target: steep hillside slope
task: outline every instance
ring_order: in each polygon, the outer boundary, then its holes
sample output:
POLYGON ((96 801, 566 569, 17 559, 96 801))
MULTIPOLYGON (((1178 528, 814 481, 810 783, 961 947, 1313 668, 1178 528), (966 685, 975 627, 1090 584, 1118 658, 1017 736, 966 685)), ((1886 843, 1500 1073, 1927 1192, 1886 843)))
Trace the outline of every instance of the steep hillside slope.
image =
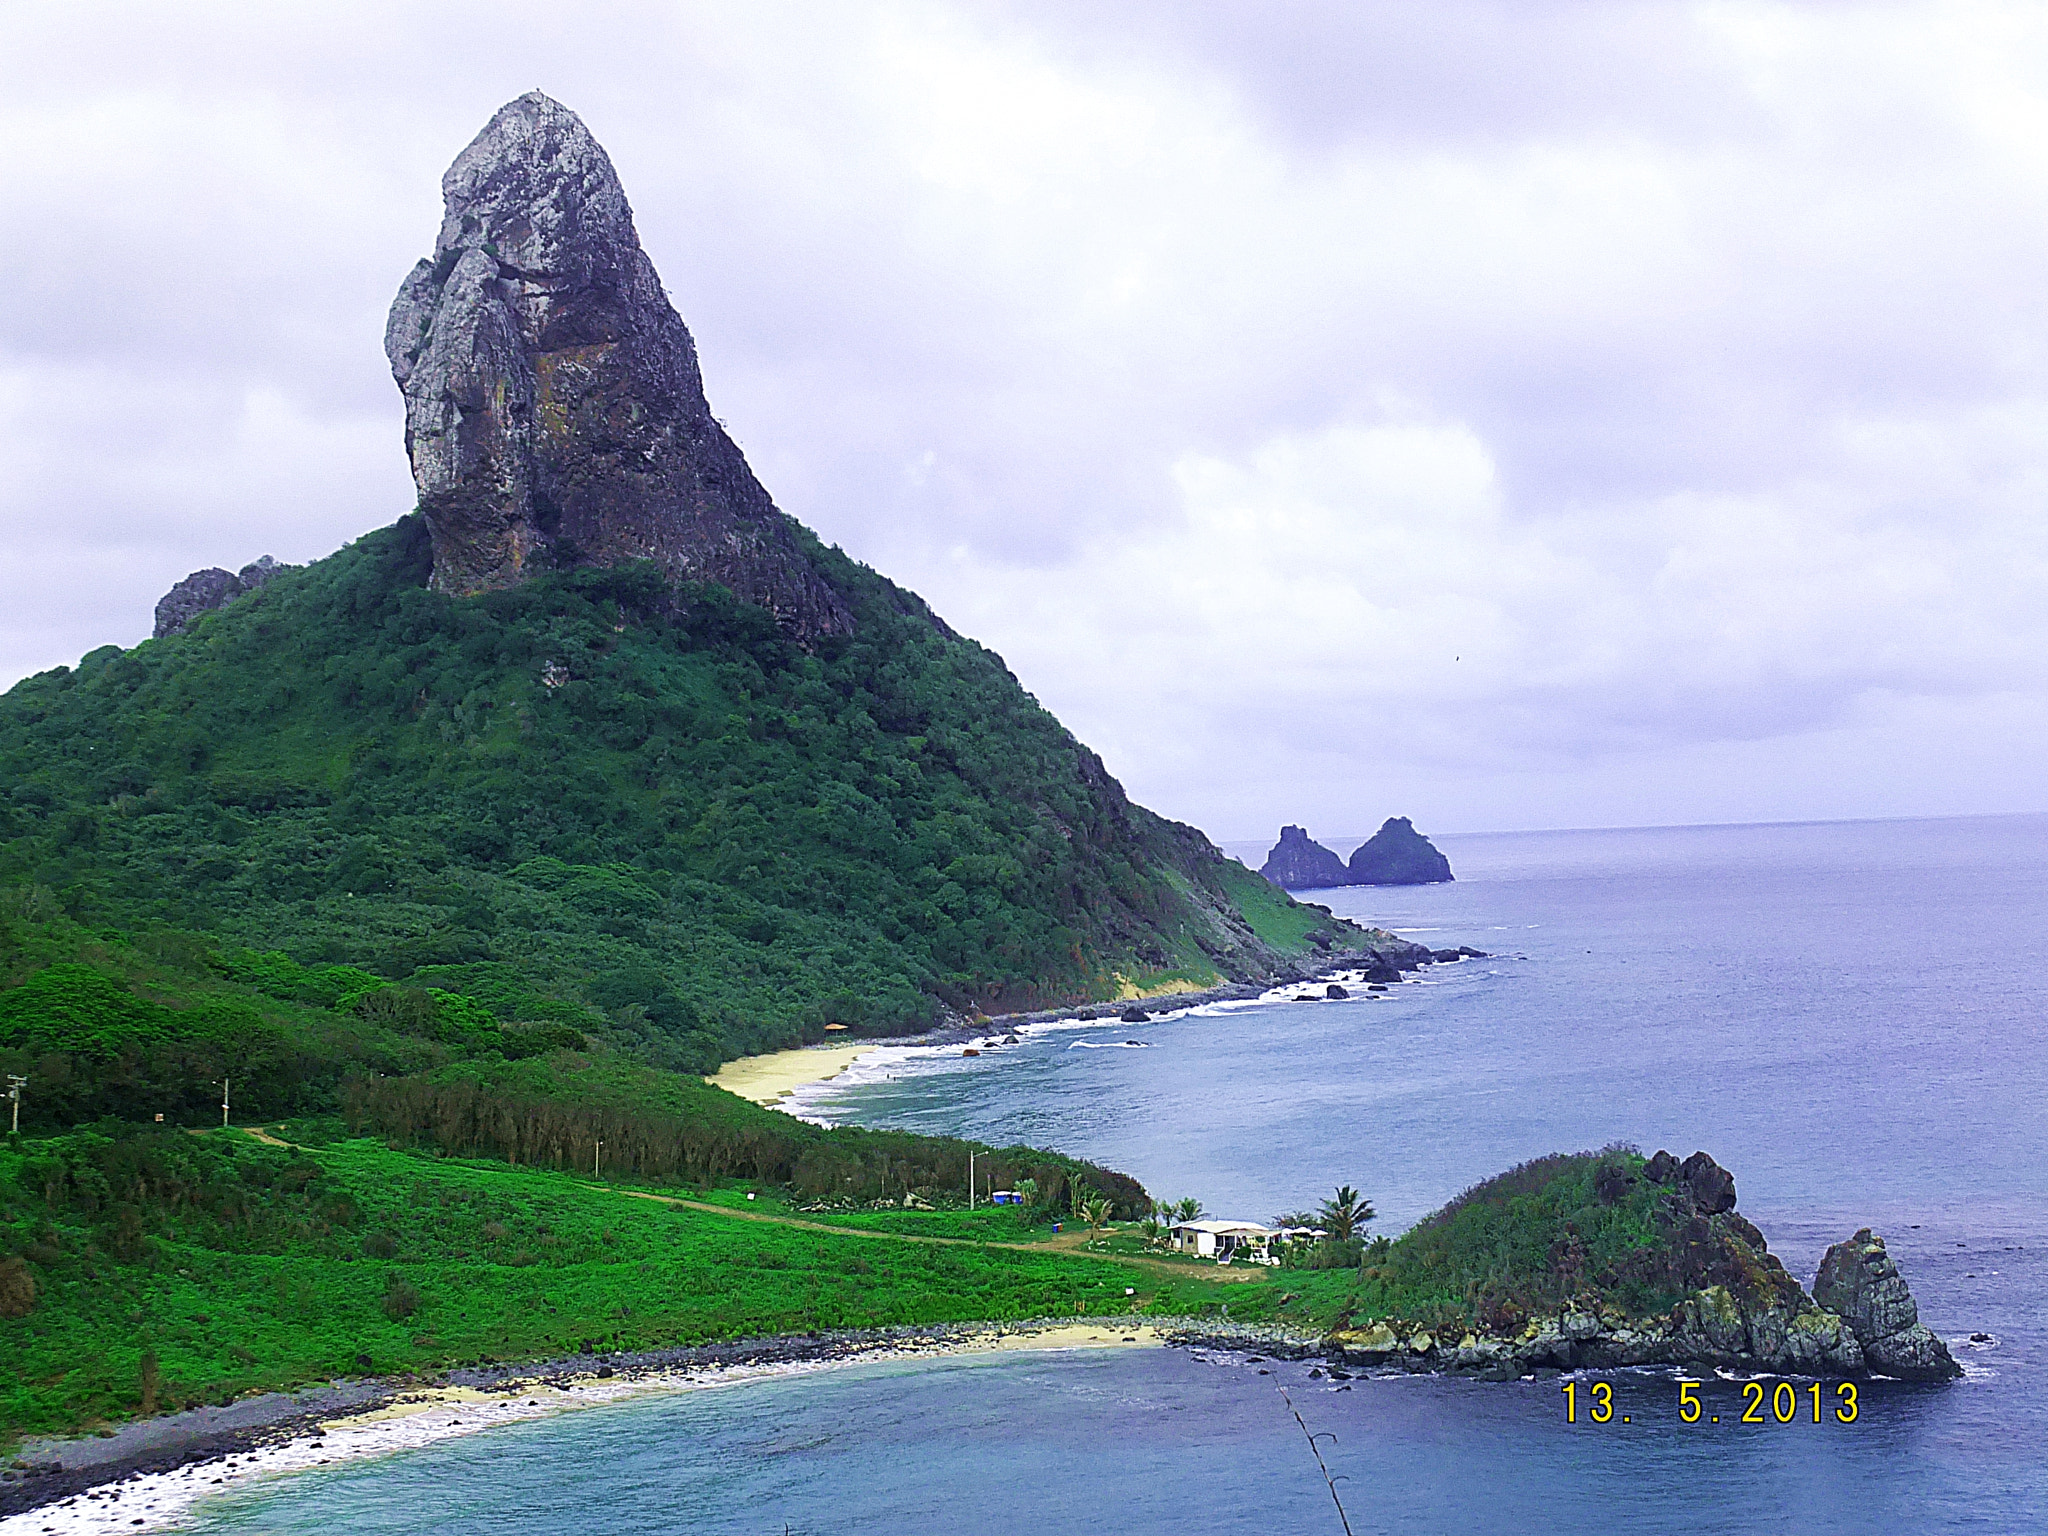
POLYGON ((1242 917, 1237 903, 1276 899, 1198 834, 1132 806, 1102 767, 983 648, 948 634, 914 598, 829 549, 811 551, 857 617, 856 633, 803 649, 763 611, 714 586, 672 588, 651 566, 546 573, 516 588, 462 599, 429 590, 426 530, 411 516, 168 637, 30 678, 0 699, 0 882, 46 886, 72 914, 137 930, 165 923, 310 963, 342 963, 479 997, 505 1017, 545 1018, 547 999, 645 1043, 656 1061, 703 1071, 734 1054, 818 1037, 827 1022, 873 1032, 923 1025, 941 1003, 961 1009, 1115 994, 1119 977, 1261 975, 1282 958, 1242 917))

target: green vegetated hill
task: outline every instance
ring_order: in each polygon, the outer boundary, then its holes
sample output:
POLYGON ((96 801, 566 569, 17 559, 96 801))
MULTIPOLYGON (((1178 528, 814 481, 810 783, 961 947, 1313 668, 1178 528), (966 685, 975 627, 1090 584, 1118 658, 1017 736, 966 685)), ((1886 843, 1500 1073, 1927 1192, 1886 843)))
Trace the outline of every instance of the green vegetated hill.
POLYGON ((1667 1312, 1690 1288, 1678 1263, 1672 1228, 1659 1220, 1662 1189, 1640 1178, 1646 1160, 1633 1148, 1616 1146, 1602 1151, 1553 1155, 1533 1160, 1476 1185, 1393 1240, 1380 1239, 1364 1247, 1355 1264, 1303 1276, 1287 1312, 1324 1328, 1343 1327, 1358 1319, 1390 1318, 1456 1336, 1468 1330, 1513 1333, 1534 1317, 1555 1315, 1581 1298, 1592 1297, 1635 1318, 1667 1312))
POLYGON ((937 1011, 1115 996, 1124 985, 1262 975, 1285 955, 1353 933, 1273 891, 1194 832, 1133 806, 1087 751, 984 648, 950 634, 917 599, 830 549, 809 550, 856 615, 855 631, 806 648, 718 586, 674 588, 649 567, 547 572, 513 589, 456 599, 429 589, 426 530, 411 517, 198 621, 191 631, 29 678, 0 699, 0 883, 48 891, 68 916, 133 933, 175 928, 242 955, 228 973, 274 995, 333 1006, 345 1000, 309 974, 336 965, 474 1000, 499 1021, 600 1033, 657 1065, 702 1072, 735 1055, 819 1038, 828 1022, 869 1033, 923 1026, 937 1011))

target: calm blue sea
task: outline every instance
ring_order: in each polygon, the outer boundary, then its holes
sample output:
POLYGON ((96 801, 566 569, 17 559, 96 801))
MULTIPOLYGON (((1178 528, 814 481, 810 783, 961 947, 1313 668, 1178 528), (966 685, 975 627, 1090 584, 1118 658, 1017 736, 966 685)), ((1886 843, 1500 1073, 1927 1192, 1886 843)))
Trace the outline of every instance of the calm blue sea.
POLYGON ((1933 1328, 1996 1341, 1957 1349, 1971 1376, 1950 1388, 1867 1387, 1858 1424, 1741 1425, 1734 1384, 1709 1392, 1721 1424, 1681 1425, 1668 1377, 1625 1378, 1610 1425, 1564 1424, 1557 1384, 1309 1380, 1306 1367, 1146 1350, 877 1364, 532 1423, 235 1495, 207 1515, 205 1531, 871 1532, 1338 1531, 1337 1514, 1278 1389, 1320 1430, 1355 1532, 2048 1531, 2048 1040, 2048 816, 1444 837, 1460 880, 1448 887, 1327 892, 1329 906, 1438 944, 1493 951, 1377 999, 1211 1010, 1147 1024, 1048 1030, 995 1054, 895 1056, 808 1100, 808 1111, 836 1119, 1060 1146, 1135 1172, 1160 1196, 1198 1195, 1215 1214, 1267 1218, 1350 1182, 1369 1192, 1393 1232, 1477 1180, 1529 1156, 1626 1140, 1683 1154, 1703 1147, 1736 1173, 1741 1206, 1806 1280, 1826 1244, 1870 1224, 1886 1235, 1933 1328))

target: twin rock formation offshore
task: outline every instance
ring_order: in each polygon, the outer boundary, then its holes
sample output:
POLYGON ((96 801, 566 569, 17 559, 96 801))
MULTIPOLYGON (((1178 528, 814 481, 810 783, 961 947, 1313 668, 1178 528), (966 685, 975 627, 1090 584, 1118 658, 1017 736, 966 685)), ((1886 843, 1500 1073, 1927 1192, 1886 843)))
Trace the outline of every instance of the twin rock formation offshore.
MULTIPOLYGON (((407 451, 433 550, 433 587, 459 596, 510 586, 541 569, 650 560, 675 581, 714 581, 773 613, 786 631, 807 642, 852 631, 851 612, 807 554, 808 535, 777 508, 707 404, 693 340, 640 245, 626 196, 607 155, 575 114, 538 91, 505 105, 443 177, 444 217, 433 252, 405 278, 386 323, 385 351, 405 402, 407 451)), ((250 569, 194 573, 159 604, 157 636, 181 632, 196 616, 251 591, 250 569)))
POLYGON ((1375 835, 1354 851, 1348 863, 1329 849, 1311 840, 1303 827, 1287 825, 1259 873, 1285 890, 1325 889, 1350 885, 1412 885, 1450 882, 1454 878, 1447 858, 1414 828, 1408 817, 1389 818, 1375 835))
MULTIPOLYGON (((1573 1370, 1658 1364, 1831 1376, 1882 1375, 1904 1380, 1946 1381, 1963 1375, 1943 1341, 1919 1322, 1916 1304, 1881 1239, 1866 1228, 1826 1251, 1810 1296, 1769 1249, 1761 1232, 1737 1212, 1734 1177, 1703 1151, 1681 1161, 1661 1150, 1642 1168, 1642 1178, 1661 1187, 1658 1210, 1665 1272, 1658 1278, 1682 1297, 1668 1315, 1630 1318, 1592 1293, 1509 1334, 1468 1332, 1455 1339, 1389 1320, 1338 1331, 1328 1340, 1333 1354, 1353 1364, 1455 1372, 1505 1380, 1539 1369, 1573 1370)), ((1602 1199, 1620 1198, 1629 1179, 1615 1173, 1616 1187, 1600 1189, 1602 1199)))

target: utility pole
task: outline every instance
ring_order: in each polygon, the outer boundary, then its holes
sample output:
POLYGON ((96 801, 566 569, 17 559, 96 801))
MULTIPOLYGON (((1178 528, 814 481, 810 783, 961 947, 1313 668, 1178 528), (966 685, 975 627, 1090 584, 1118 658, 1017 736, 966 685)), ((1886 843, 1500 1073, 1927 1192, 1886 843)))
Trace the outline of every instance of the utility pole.
POLYGON ((223 1097, 221 1102, 222 1118, 222 1128, 227 1128, 229 1121, 229 1079, 225 1078, 218 1081, 223 1090, 223 1097))
POLYGON ((595 1142, 593 1158, 593 1178, 599 1177, 601 1154, 603 1143, 601 1139, 595 1142))
POLYGON ((975 1159, 977 1154, 970 1148, 969 1176, 968 1180, 970 1201, 970 1209, 974 1208, 976 1201, 975 1159))
POLYGON ((9 1074, 7 1078, 9 1089, 9 1097, 12 1108, 12 1119, 11 1136, 19 1136, 19 1114, 22 1090, 28 1081, 27 1076, 9 1074))

